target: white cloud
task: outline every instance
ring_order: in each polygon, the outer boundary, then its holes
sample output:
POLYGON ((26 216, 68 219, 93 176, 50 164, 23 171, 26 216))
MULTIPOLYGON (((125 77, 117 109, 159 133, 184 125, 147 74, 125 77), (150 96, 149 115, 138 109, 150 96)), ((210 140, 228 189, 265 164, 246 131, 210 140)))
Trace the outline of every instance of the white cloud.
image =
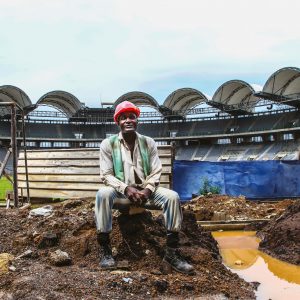
MULTIPOLYGON (((161 78, 167 73, 201 72, 222 74, 263 72, 267 73, 267 77, 284 63, 293 66, 299 66, 299 43, 295 43, 300 37, 298 21, 299 1, 288 0, 279 2, 266 0, 225 0, 200 1, 196 0, 177 1, 165 0, 141 1, 121 0, 104 1, 96 0, 0 0, 1 7, 0 16, 0 67, 4 67, 0 74, 0 84, 9 84, 18 85, 34 99, 53 89, 64 89, 73 93, 87 103, 98 103, 100 95, 103 100, 110 101, 131 90, 136 90, 146 82, 161 78)), ((231 79, 224 77, 224 82, 231 79)), ((189 86, 198 89, 199 86, 189 86)))

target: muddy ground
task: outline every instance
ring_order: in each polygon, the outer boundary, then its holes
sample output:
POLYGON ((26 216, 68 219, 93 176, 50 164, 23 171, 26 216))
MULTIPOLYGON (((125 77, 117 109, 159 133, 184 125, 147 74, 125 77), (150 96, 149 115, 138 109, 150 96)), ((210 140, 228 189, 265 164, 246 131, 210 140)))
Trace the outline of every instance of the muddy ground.
POLYGON ((41 216, 28 218, 29 209, 21 210, 0 210, 0 234, 1 238, 0 253, 8 253, 12 255, 8 266, 2 264, 0 271, 0 299, 31 299, 136 299, 181 299, 201 297, 208 297, 199 299, 254 299, 253 285, 245 282, 226 268, 222 263, 216 243, 209 232, 205 232, 197 225, 194 213, 185 210, 183 229, 180 233, 181 241, 181 251, 187 260, 195 266, 196 271, 195 275, 185 275, 173 272, 166 268, 161 269, 163 252, 165 241, 165 231, 162 217, 153 217, 148 211, 139 215, 127 216, 115 211, 113 221, 112 243, 114 255, 119 263, 118 269, 111 271, 102 271, 99 266, 98 248, 93 214, 93 201, 83 200, 67 201, 55 207, 53 214, 47 217, 41 216), (58 260, 54 253, 59 249, 69 254, 58 260))
POLYGON ((270 221, 264 228, 257 233, 258 237, 260 237, 261 241, 259 245, 259 249, 271 255, 280 259, 296 265, 300 265, 300 202, 299 200, 293 204, 294 205, 289 206, 283 214, 278 216, 270 221))
POLYGON ((288 199, 279 202, 267 203, 250 200, 246 200, 244 196, 236 197, 232 197, 224 195, 211 195, 207 196, 200 196, 185 203, 183 206, 195 212, 198 221, 225 221, 238 220, 261 219, 270 219, 283 213, 288 206, 296 201, 288 199))

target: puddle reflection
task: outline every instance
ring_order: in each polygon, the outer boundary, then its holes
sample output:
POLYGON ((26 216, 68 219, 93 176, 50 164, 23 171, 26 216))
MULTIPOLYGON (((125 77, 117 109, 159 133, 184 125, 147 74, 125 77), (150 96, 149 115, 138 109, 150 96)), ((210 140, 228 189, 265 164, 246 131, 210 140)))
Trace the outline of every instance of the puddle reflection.
POLYGON ((214 232, 213 235, 219 245, 221 254, 225 265, 248 282, 257 281, 261 283, 256 294, 258 299, 262 300, 267 299, 277 300, 286 299, 292 300, 300 299, 300 267, 276 259, 258 250, 259 239, 255 236, 255 232, 234 231, 226 232, 214 232))

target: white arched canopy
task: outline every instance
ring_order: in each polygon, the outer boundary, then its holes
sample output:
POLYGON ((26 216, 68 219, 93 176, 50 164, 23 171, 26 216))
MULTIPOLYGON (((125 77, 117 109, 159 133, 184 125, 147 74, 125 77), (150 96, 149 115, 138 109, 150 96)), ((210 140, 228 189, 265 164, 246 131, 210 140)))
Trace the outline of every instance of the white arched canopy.
POLYGON ((189 88, 182 88, 173 92, 168 96, 164 102, 164 106, 171 110, 172 111, 176 111, 180 114, 182 115, 186 114, 187 110, 191 109, 196 106, 202 103, 207 101, 207 97, 202 93, 199 91, 195 89, 189 88))
POLYGON ((146 93, 137 91, 132 91, 134 92, 129 92, 121 96, 115 101, 114 106, 115 107, 120 103, 124 101, 128 101, 138 106, 148 106, 153 108, 157 110, 159 110, 159 105, 158 103, 153 97, 146 93))
POLYGON ((75 96, 67 92, 63 91, 54 91, 47 93, 40 98, 37 103, 38 107, 40 105, 45 105, 53 107, 59 110, 64 113, 67 117, 71 117, 72 116, 80 109, 84 106, 75 96))
POLYGON ((300 69, 293 67, 288 67, 280 69, 271 75, 265 84, 262 92, 264 93, 291 98, 298 98, 300 95, 300 69))
MULTIPOLYGON (((0 86, 0 102, 13 102, 17 104, 21 109, 32 106, 32 102, 31 101, 25 92, 19 88, 11 85, 2 85, 4 86, 0 86)), ((1 106, 0 111, 0 115, 6 115, 10 114, 10 110, 9 107, 7 107, 1 106)))
POLYGON ((259 98, 254 95, 257 91, 253 86, 244 81, 240 80, 230 80, 221 85, 213 95, 211 104, 218 106, 223 108, 221 109, 227 111, 227 107, 230 110, 235 109, 250 112, 252 111, 259 99, 259 98))

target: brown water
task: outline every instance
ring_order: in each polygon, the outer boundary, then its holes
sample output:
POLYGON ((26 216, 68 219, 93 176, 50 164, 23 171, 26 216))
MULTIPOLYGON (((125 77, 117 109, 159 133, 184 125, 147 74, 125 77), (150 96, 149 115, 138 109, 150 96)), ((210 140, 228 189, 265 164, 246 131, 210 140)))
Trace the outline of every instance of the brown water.
POLYGON ((260 283, 257 290, 256 295, 258 300, 266 300, 270 299, 275 300, 300 300, 300 267, 276 259, 258 250, 259 239, 255 236, 255 232, 251 231, 247 232, 241 231, 227 231, 225 232, 214 232, 213 235, 219 245, 224 264, 234 272, 244 279, 249 282, 255 281, 260 283))

